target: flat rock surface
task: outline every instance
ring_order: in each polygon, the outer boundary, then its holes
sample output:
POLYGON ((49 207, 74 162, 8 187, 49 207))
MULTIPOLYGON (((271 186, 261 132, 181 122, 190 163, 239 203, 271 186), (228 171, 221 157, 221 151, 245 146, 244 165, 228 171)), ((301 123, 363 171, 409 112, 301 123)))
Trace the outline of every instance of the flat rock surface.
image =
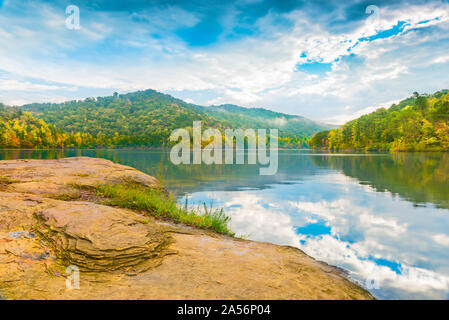
POLYGON ((83 200, 70 201, 70 196, 83 199, 75 185, 94 186, 99 183, 116 183, 131 181, 148 186, 157 186, 157 180, 135 169, 106 160, 82 157, 53 160, 28 160, 0 161, 0 296, 7 299, 373 299, 368 292, 347 279, 339 269, 317 261, 295 248, 222 236, 208 231, 161 221, 127 209, 115 208, 95 203, 88 196, 83 200), (79 270, 80 289, 66 285, 73 277, 72 268, 79 270))

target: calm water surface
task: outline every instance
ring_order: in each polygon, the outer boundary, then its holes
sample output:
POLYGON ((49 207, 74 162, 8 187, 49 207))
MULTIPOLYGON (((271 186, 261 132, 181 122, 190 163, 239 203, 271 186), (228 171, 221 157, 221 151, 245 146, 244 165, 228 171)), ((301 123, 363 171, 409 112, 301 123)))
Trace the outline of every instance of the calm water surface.
POLYGON ((195 165, 173 166, 168 159, 168 153, 163 151, 120 150, 76 150, 70 151, 0 150, 0 159, 36 158, 47 159, 79 155, 105 158, 134 167, 158 178, 184 203, 187 196, 190 205, 198 205, 204 202, 215 207, 223 207, 232 218, 231 227, 233 231, 250 239, 298 247, 315 258, 346 269, 351 278, 363 284, 377 297, 383 299, 425 298, 448 299, 449 292, 449 153, 381 154, 321 154, 304 151, 282 151, 279 155, 279 170, 275 176, 259 176, 258 165, 223 165, 219 166, 195 165))

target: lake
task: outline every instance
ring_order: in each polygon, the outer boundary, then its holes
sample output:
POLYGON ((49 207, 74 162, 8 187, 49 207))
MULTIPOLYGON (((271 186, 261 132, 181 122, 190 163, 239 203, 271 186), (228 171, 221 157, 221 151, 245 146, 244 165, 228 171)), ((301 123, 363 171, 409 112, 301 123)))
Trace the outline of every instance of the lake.
POLYGON ((85 156, 106 158, 115 162, 131 166, 156 177, 184 204, 187 199, 190 206, 201 206, 205 203, 215 208, 223 208, 231 218, 231 230, 248 239, 298 247, 314 258, 342 268, 348 271, 351 278, 368 288, 373 295, 381 299, 414 299, 419 298, 448 299, 449 292, 449 153, 353 154, 331 154, 292 150, 279 151, 279 168, 277 174, 272 176, 259 176, 259 165, 184 165, 176 166, 170 163, 168 151, 118 150, 0 150, 0 160, 21 158, 48 159, 70 156, 85 156))

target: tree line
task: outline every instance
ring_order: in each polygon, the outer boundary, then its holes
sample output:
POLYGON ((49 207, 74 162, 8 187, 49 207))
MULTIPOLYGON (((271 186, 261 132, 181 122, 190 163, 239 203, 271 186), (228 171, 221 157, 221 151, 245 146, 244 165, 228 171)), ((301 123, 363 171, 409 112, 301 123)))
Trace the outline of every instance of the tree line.
POLYGON ((449 95, 448 90, 442 90, 430 95, 415 92, 412 97, 404 100, 397 104, 393 104, 390 108, 380 108, 373 112, 346 123, 340 128, 316 133, 310 141, 309 145, 313 148, 323 148, 333 150, 381 151, 449 151, 449 95))
MULTIPOLYGON (((0 104, 0 148, 94 148, 151 147, 166 147, 171 145, 169 138, 172 131, 179 128, 191 128, 193 121, 202 121, 205 128, 216 128, 221 130, 235 127, 231 121, 221 121, 181 100, 160 93, 153 90, 148 90, 122 95, 115 94, 109 97, 88 98, 83 100, 76 100, 58 104, 52 103, 32 104, 21 107, 10 107, 0 104)), ((307 147, 310 136, 287 134, 281 134, 278 146, 288 148, 307 147)))

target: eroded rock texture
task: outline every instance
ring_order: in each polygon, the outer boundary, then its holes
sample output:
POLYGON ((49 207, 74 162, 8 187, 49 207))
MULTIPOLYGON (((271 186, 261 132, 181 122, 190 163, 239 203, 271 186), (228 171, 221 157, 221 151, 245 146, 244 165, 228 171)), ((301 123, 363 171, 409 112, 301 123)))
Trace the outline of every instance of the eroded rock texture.
POLYGON ((163 227, 153 223, 142 224, 139 220, 140 216, 135 213, 91 203, 75 202, 63 203, 37 213, 35 214, 42 222, 37 228, 37 234, 53 248, 58 256, 68 265, 77 265, 81 271, 112 271, 133 268, 144 270, 160 264, 162 257, 168 252, 167 248, 171 238, 165 231, 163 227))

